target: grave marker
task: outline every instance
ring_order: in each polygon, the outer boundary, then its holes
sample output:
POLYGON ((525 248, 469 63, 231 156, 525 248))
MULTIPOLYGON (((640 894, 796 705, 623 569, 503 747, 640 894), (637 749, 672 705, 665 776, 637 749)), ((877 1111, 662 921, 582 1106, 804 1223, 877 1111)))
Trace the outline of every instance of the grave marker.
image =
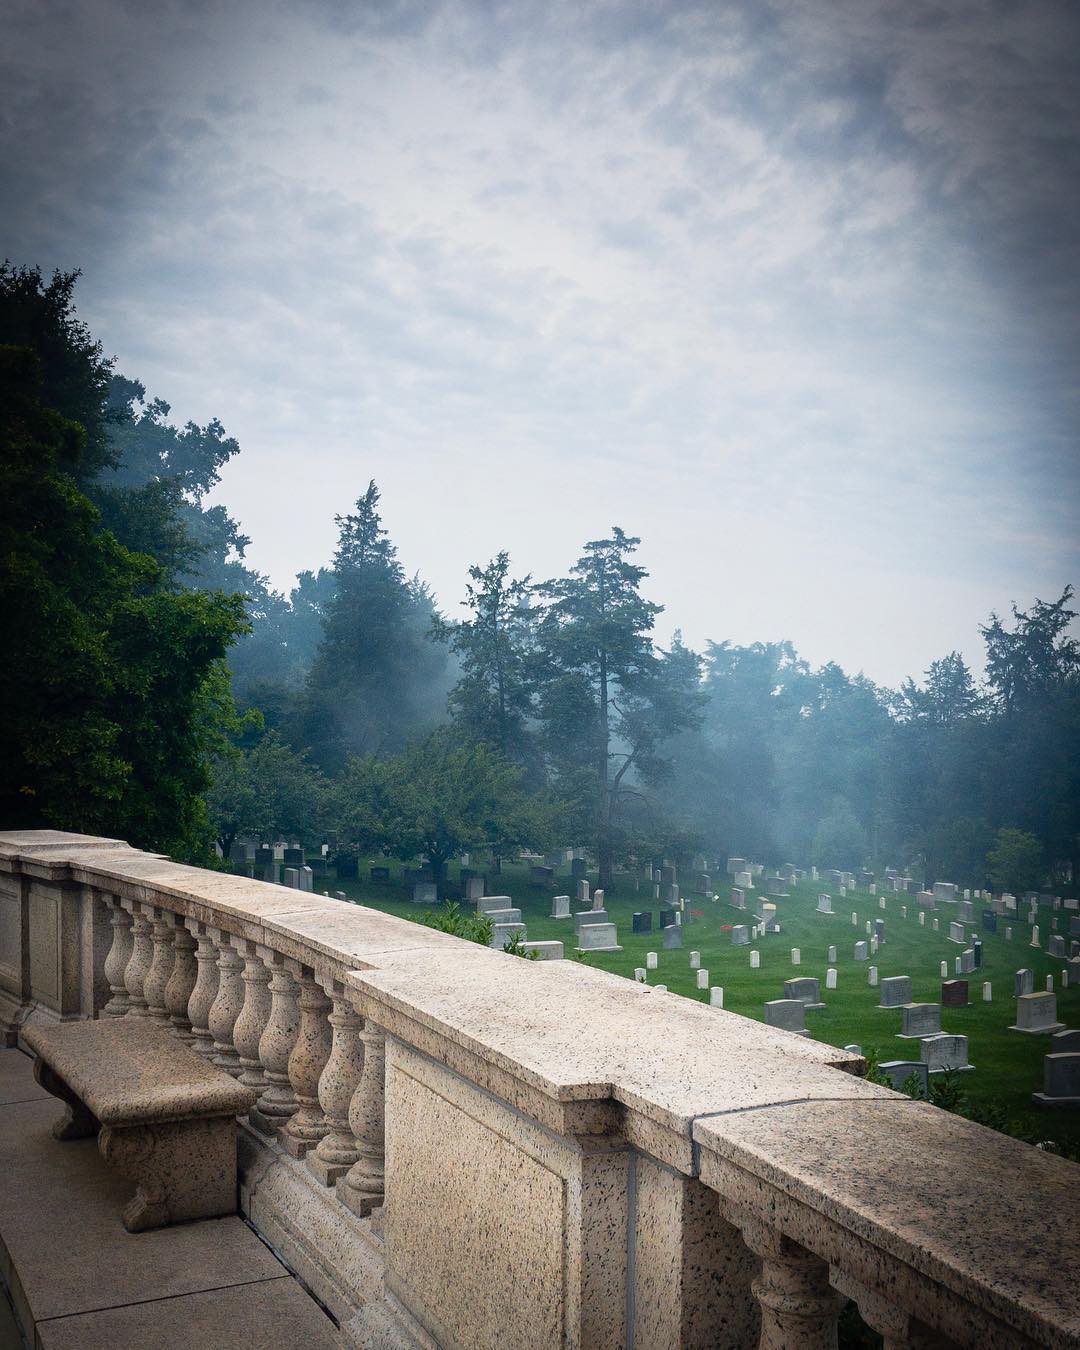
POLYGON ((784 1000, 791 1000, 796 999, 802 1002, 807 1010, 816 1010, 825 1006, 820 997, 820 982, 817 978, 804 977, 784 981, 784 1000))
POLYGON ((1056 996, 1053 992, 1021 994, 1017 999, 1016 1022, 1007 1029, 1026 1034, 1051 1034, 1065 1029, 1065 1024, 1057 1021, 1056 996))
POLYGON ((1080 1105, 1080 1053, 1074 1052, 1048 1053, 1044 1058, 1044 1087, 1042 1093, 1034 1093, 1032 1099, 1035 1104, 1044 1107, 1080 1105))
POLYGON ((884 1008, 894 1008, 910 1003, 912 998, 912 980, 910 976, 895 976, 882 979, 879 986, 880 993, 878 1006, 884 1008))
POLYGON ((901 1009, 902 1021, 900 1037, 907 1039, 920 1039, 929 1035, 941 1034, 941 1006, 936 1003, 909 1003, 901 1009))
POLYGON ((958 1071, 968 1071, 974 1068, 968 1061, 968 1039, 966 1035, 953 1035, 941 1033, 921 1039, 920 1046, 920 1058, 927 1065, 928 1073, 933 1074, 949 1070, 958 1071))
POLYGON ((805 1026, 804 1005, 799 999, 780 999, 764 1003, 765 1019, 767 1025, 789 1031, 807 1037, 809 1033, 805 1026))

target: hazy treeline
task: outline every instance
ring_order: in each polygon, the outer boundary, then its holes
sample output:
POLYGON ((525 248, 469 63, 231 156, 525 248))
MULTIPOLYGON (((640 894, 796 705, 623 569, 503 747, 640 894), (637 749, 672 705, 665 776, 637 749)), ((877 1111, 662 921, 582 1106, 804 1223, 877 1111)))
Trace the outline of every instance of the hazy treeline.
POLYGON ((615 528, 588 542, 563 577, 535 580, 507 552, 475 560, 461 611, 444 614, 422 579, 407 572, 383 526, 374 482, 337 517, 330 566, 302 574, 286 597, 244 561, 248 541, 223 506, 205 504, 224 463, 240 449, 219 424, 174 426, 167 405, 115 371, 73 313, 73 278, 5 267, 0 275, 0 339, 5 359, 3 596, 15 621, 15 656, 4 676, 8 709, 0 800, 6 821, 99 830, 194 857, 240 833, 335 834, 341 844, 441 857, 472 843, 587 843, 606 877, 621 858, 733 851, 763 860, 845 865, 891 862, 962 882, 1036 886, 1080 870, 1080 647, 1068 634, 1071 593, 981 623, 986 665, 976 676, 954 651, 893 691, 830 664, 813 670, 789 642, 659 647, 652 634, 661 607, 643 598, 637 540, 615 528))

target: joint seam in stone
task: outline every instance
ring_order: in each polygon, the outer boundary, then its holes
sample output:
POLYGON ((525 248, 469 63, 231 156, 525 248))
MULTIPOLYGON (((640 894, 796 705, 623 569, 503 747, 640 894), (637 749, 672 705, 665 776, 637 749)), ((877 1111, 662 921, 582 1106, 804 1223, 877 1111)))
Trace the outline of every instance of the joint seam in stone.
MULTIPOLYGON (((38 1326, 73 1318, 84 1317, 124 1308, 144 1306, 158 1302, 171 1301, 235 1289, 248 1288, 258 1285, 273 1283, 291 1278, 287 1272, 279 1275, 252 1280, 234 1282, 227 1285, 181 1291, 173 1294, 163 1294, 145 1299, 138 1299, 128 1302, 77 1310, 69 1313, 59 1314, 50 1317, 37 1319, 38 1326)), ((203 1222, 201 1219, 192 1222, 203 1222)))
POLYGON ((627 1219, 626 1283, 626 1330, 625 1343, 627 1350, 634 1350, 634 1344, 636 1309, 636 1230, 637 1208, 637 1155, 632 1149, 628 1162, 626 1185, 627 1219))
POLYGON ((635 1152, 631 1145, 625 1143, 602 1149, 588 1150, 579 1141, 583 1136, 562 1134, 522 1111, 493 1092, 463 1075, 448 1065, 387 1031, 386 1040, 403 1046, 411 1053, 439 1069, 526 1124, 542 1133, 549 1138, 586 1156, 635 1152))

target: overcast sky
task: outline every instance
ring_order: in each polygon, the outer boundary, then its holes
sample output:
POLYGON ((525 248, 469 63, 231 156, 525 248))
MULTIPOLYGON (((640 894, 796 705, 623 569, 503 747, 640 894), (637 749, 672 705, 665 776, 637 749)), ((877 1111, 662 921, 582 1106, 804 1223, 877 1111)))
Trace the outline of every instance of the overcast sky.
POLYGON ((791 639, 814 664, 833 659, 891 685, 955 647, 981 665, 978 621, 1079 580, 1080 8, 1069 0, 749 0, 745 3, 399 3, 158 0, 8 0, 0 73, 0 251, 18 262, 82 269, 79 310, 123 371, 171 403, 176 420, 220 418, 242 445, 217 494, 253 539, 247 558, 287 591, 297 570, 327 563, 335 543, 334 521, 375 478, 401 559, 455 612, 468 566, 508 548, 517 572, 556 576, 613 523, 640 537, 649 597, 667 605, 659 633, 681 627, 687 641, 791 639))

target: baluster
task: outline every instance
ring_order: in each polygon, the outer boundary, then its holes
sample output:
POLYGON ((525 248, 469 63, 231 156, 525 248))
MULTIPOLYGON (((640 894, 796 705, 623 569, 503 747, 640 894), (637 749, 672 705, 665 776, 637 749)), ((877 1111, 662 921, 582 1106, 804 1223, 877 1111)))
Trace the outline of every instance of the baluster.
POLYGON ((297 1111, 298 1105, 289 1078, 289 1059, 299 1031, 298 989, 282 955, 260 946, 259 953, 269 970, 270 1013, 258 1045, 258 1054, 267 1085, 259 1100, 258 1105, 249 1115, 250 1123, 263 1133, 272 1134, 297 1111))
POLYGON ((348 1117, 359 1155, 358 1160, 337 1184, 337 1195, 353 1212, 363 1217, 382 1204, 384 1196, 385 1072, 385 1031, 366 1018, 363 1030, 359 1033, 363 1048, 363 1065, 360 1080, 351 1100, 348 1117))
POLYGON ((299 1001, 300 1021, 298 1036, 288 1061, 288 1075, 298 1106, 296 1113, 290 1118, 281 1137, 281 1144, 292 1157, 299 1158, 315 1147, 329 1129, 319 1102, 319 1080, 331 1053, 332 1043, 332 1029, 327 1014, 332 1005, 308 967, 290 963, 300 989, 299 1001))
POLYGON ((173 934, 174 966, 165 988, 165 1003, 173 1033, 185 1042, 193 1043, 194 1037, 187 1011, 189 1001, 197 979, 198 969, 194 954, 195 941, 180 918, 174 916, 172 920, 173 934))
POLYGON ((234 943, 244 960, 242 975, 244 990, 243 1005, 233 1028, 233 1042, 239 1057, 240 1070, 239 1082, 253 1089, 260 1097, 268 1084, 259 1058, 259 1043, 269 1018, 271 999, 268 987, 270 974, 259 955, 256 944, 247 940, 233 938, 234 943))
POLYGON ((762 1259, 761 1273, 750 1286, 761 1307, 761 1333, 758 1350, 837 1350, 837 1316, 846 1299, 830 1286, 828 1264, 781 1232, 752 1217, 741 1218, 737 1221, 747 1246, 762 1259))
POLYGON ((184 924, 196 941, 195 961, 197 966, 197 976, 188 1001, 187 1016, 191 1026, 193 1051, 203 1056, 210 1056, 214 1053, 213 1036, 209 1026, 209 1015, 217 993, 218 983, 218 956, 210 930, 204 923, 188 918, 184 924))
POLYGON ((153 947, 150 936, 150 923, 138 902, 121 900, 123 907, 131 916, 132 951, 124 973, 124 984, 129 998, 128 1016, 144 1017, 149 1015, 144 990, 146 977, 150 969, 153 955, 153 947))
POLYGON ((213 1038, 213 1051, 212 1062, 235 1077, 240 1075, 239 1057, 233 1042, 234 1027, 244 1002, 245 988, 241 976, 243 964, 228 935, 212 929, 211 933, 218 952, 218 989, 208 1017, 208 1026, 213 1038))
POLYGON ((359 1035, 363 1022, 345 998, 343 987, 338 981, 330 981, 328 990, 333 1006, 328 1019, 333 1030, 331 1052, 319 1081, 318 1098, 329 1129, 313 1152, 307 1153, 306 1162, 313 1173, 325 1186, 333 1185, 360 1157, 349 1123, 348 1114, 352 1098, 361 1077, 363 1064, 363 1047, 359 1035))
POLYGON ((110 908, 110 925, 112 929, 112 943, 104 964, 104 973, 112 995, 102 1010, 102 1015, 116 1017, 125 1016, 131 1005, 125 982, 125 971, 132 955, 133 940, 131 928, 132 919, 115 895, 103 894, 101 898, 110 908))
POLYGON ((174 960, 173 944, 174 934, 169 915, 165 911, 153 906, 144 906, 145 913, 152 917, 151 932, 153 947, 153 957, 144 984, 144 992, 149 1016, 159 1022, 168 1023, 169 1015, 165 1000, 165 990, 172 971, 174 960))
POLYGON ((883 1338, 883 1350, 951 1350, 955 1343, 921 1323, 917 1319, 876 1291, 869 1289, 834 1266, 829 1272, 832 1286, 856 1303, 863 1321, 883 1338))

